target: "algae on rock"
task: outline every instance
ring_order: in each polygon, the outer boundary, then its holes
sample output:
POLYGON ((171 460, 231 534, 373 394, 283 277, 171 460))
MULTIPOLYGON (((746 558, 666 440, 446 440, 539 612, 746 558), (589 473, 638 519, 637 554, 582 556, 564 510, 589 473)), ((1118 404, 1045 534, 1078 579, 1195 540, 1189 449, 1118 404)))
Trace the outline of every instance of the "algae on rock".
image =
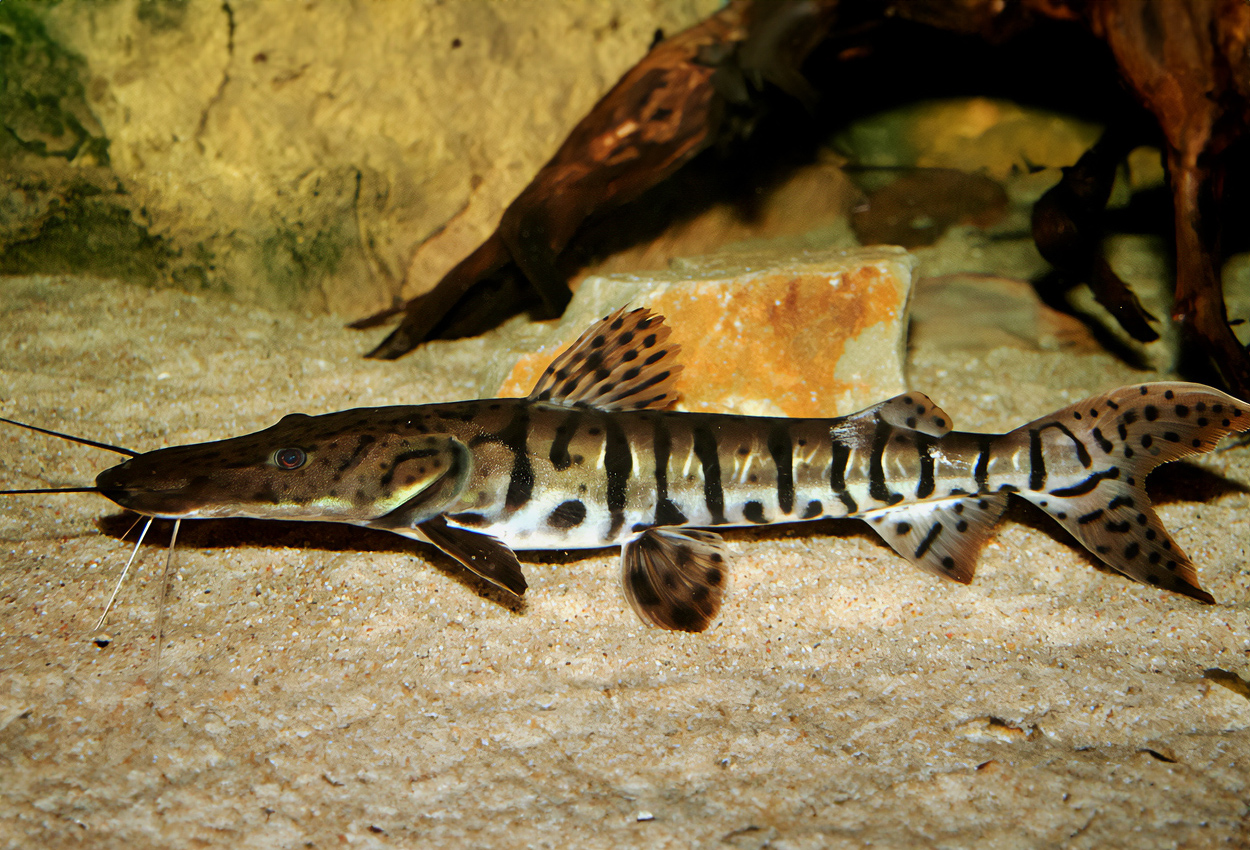
POLYGON ((654 0, 650 2, 413 4, 371 2, 293 5, 237 0, 224 4, 163 0, 41 3, 5 0, 0 7, 0 197, 0 273, 74 272, 221 291, 248 302, 361 316, 393 303, 403 289, 431 285, 493 227, 497 216, 594 101, 648 49, 656 30, 677 31, 713 11, 716 0, 654 0))

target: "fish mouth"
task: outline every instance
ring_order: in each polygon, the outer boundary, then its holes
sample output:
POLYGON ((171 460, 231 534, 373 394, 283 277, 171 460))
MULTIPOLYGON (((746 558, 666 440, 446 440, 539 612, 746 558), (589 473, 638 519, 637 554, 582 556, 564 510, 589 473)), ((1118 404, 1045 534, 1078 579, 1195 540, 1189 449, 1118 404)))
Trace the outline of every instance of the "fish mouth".
POLYGON ((184 480, 157 482, 142 482, 142 474, 130 468, 131 460, 102 471, 96 476, 95 487, 100 494, 122 507, 145 515, 172 518, 185 517, 193 513, 197 506, 192 504, 187 495, 188 482, 184 480))
POLYGON ((188 518, 195 514, 199 507, 183 494, 175 490, 149 490, 133 488, 118 488, 98 487, 98 492, 106 498, 125 509, 149 516, 165 518, 188 518))

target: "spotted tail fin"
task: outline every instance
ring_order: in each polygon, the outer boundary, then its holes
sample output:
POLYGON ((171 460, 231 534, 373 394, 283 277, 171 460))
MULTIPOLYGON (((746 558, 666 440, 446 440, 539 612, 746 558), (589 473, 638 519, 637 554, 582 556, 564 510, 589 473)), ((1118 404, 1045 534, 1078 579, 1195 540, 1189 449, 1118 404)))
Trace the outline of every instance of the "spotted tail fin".
POLYGON ((1154 383, 1121 388, 1071 406, 1024 426, 1003 438, 1029 447, 1029 481, 1017 493, 1042 508, 1102 561, 1125 576, 1211 604, 1215 598, 1200 588, 1192 562, 1172 539, 1152 507, 1144 487, 1147 474, 1157 466, 1182 457, 1209 451, 1227 434, 1250 430, 1250 405, 1207 386, 1189 383, 1154 383))

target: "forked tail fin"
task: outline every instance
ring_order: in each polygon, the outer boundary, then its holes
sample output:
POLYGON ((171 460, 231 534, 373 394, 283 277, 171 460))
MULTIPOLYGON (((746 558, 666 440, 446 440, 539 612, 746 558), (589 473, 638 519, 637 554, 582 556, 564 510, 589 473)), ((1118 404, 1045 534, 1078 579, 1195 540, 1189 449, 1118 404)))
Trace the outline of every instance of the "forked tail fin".
POLYGON ((1170 536, 1152 507, 1144 487, 1146 476, 1156 466, 1189 455, 1210 451, 1227 434, 1250 430, 1250 405, 1204 385, 1188 383, 1153 383, 1121 388, 1079 403, 1026 425, 1003 438, 1030 447, 1030 481, 1017 493, 1046 511, 1104 563, 1131 578, 1212 604, 1214 598, 1199 587, 1193 564, 1170 536))

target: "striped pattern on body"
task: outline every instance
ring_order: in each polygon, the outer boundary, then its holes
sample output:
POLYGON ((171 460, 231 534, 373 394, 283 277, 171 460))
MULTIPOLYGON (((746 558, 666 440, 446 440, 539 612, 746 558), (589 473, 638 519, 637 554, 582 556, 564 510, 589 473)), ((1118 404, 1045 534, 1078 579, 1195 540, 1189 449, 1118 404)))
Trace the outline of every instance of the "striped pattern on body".
POLYGON ((636 612, 653 625, 698 631, 713 621, 727 588, 728 552, 713 529, 850 516, 865 518, 897 553, 923 569, 966 583, 972 579, 976 556, 1013 494, 1047 511, 1105 564, 1132 578, 1210 603, 1192 565, 1158 520, 1143 486, 1147 473, 1161 463, 1211 449, 1223 435, 1250 429, 1250 405, 1198 384, 1162 383, 1120 388, 1061 410, 1003 435, 952 432, 949 417, 921 393, 904 394, 844 418, 786 419, 671 411, 678 353, 661 318, 644 310, 618 311, 593 326, 549 366, 530 397, 355 410, 316 416, 290 415, 265 431, 228 440, 138 454, 97 477, 97 491, 142 514, 175 518, 240 516, 346 522, 383 529, 432 543, 477 573, 519 595, 527 586, 513 549, 573 549, 621 545, 623 587, 636 612))
MULTIPOLYGON (((936 438, 881 423, 870 442, 857 442, 837 429, 846 420, 773 418, 660 411, 627 412, 572 409, 515 399, 496 416, 480 417, 463 437, 474 452, 474 470, 461 503, 447 512, 451 523, 488 532, 519 548, 594 548, 621 543, 645 529, 657 526, 739 526, 859 515, 910 500, 977 491, 975 468, 963 446, 933 455, 936 438), (523 438, 509 441, 500 436, 517 420, 527 423, 523 438)), ((996 471, 1011 459, 995 458, 996 471)), ((960 441, 976 448, 976 437, 960 441)))

